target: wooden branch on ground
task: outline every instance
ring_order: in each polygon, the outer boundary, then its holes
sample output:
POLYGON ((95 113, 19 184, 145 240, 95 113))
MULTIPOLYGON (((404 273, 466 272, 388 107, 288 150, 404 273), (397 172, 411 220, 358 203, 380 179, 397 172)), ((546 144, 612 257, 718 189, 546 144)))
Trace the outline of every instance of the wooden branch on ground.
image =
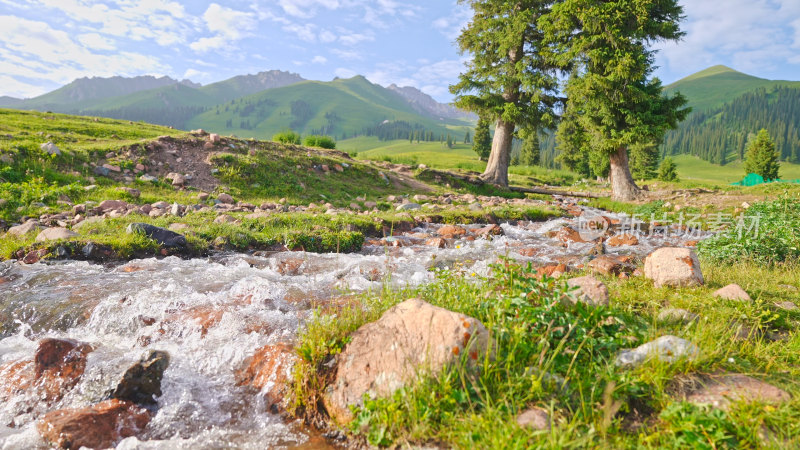
POLYGON ((509 186, 509 190, 513 192, 559 196, 585 198, 603 198, 610 196, 596 193, 565 191, 555 190, 544 188, 529 188, 509 186))

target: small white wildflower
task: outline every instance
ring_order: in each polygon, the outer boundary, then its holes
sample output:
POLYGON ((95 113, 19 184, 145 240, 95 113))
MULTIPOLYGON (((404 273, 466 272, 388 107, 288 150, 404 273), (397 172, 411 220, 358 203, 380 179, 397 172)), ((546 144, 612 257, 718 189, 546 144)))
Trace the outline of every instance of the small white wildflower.
POLYGON ((728 358, 728 362, 731 363, 735 363, 735 362, 734 358, 728 358))

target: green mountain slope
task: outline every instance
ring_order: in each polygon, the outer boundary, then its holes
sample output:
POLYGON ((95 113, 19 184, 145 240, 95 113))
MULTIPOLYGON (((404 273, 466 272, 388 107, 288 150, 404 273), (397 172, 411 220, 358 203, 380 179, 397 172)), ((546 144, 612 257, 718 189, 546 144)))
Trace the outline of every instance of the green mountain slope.
POLYGON ((407 139, 409 130, 423 131, 438 138, 443 133, 447 133, 444 122, 425 117, 416 112, 401 96, 385 88, 371 83, 362 76, 347 79, 337 79, 331 82, 308 81, 266 91, 217 106, 187 122, 187 128, 201 128, 226 134, 234 134, 245 137, 268 138, 285 129, 292 129, 303 134, 328 134, 340 139, 360 135, 369 135, 407 139))
POLYGON ((302 77, 294 73, 275 70, 271 70, 252 75, 246 75, 238 76, 219 82, 204 86, 198 90, 215 100, 215 104, 228 102, 242 97, 254 94, 268 89, 272 89, 286 86, 305 81, 302 77))
POLYGON ((17 105, 23 101, 22 99, 12 97, 8 96, 1 96, 0 99, 0 107, 8 107, 12 106, 17 105))
POLYGON ((680 80, 665 87, 668 93, 680 92, 689 99, 689 105, 695 113, 718 107, 730 102, 744 94, 760 88, 771 89, 781 86, 800 87, 800 82, 794 81, 776 81, 759 78, 742 73, 725 66, 717 65, 680 80))

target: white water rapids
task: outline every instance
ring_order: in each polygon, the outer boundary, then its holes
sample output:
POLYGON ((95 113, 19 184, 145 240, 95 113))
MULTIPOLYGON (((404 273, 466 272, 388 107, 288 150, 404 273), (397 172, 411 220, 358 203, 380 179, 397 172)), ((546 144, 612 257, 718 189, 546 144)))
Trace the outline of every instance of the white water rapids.
MULTIPOLYGON (((406 236, 395 237, 404 243, 401 247, 366 246, 360 254, 278 253, 268 257, 228 254, 206 259, 183 260, 176 258, 138 260, 112 267, 82 262, 56 262, 27 265, 13 261, 0 263, 0 365, 33 356, 39 340, 46 337, 69 338, 92 344, 95 350, 89 354, 85 374, 59 403, 46 407, 35 399, 18 396, 0 406, 0 449, 47 448, 34 427, 38 417, 52 409, 87 406, 97 401, 125 369, 150 349, 168 351, 172 361, 164 376, 158 410, 142 436, 124 439, 117 448, 318 448, 325 441, 299 424, 285 421, 267 411, 259 396, 235 384, 234 373, 255 350, 270 343, 292 342, 311 311, 311 301, 322 301, 345 293, 380 289, 385 281, 396 287, 420 285, 433 279, 432 267, 449 267, 458 262, 469 274, 488 275, 489 267, 500 255, 537 263, 585 262, 592 243, 564 245, 544 235, 576 220, 569 218, 537 223, 502 224, 505 235, 490 239, 458 240, 449 248, 439 250, 406 236), (190 314, 199 311, 222 311, 218 322, 204 329, 190 314), (524 257, 517 251, 524 248, 539 248, 538 256, 524 257)), ((681 244, 685 237, 641 237, 639 246, 608 248, 609 253, 645 255, 658 246, 681 244)), ((411 232, 432 234, 440 226, 432 225, 411 232)))

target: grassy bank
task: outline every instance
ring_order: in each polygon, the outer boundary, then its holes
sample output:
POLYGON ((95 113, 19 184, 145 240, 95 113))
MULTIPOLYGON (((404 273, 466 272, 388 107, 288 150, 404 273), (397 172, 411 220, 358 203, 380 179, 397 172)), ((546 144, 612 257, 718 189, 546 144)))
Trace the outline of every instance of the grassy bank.
POLYGON ((476 373, 458 367, 398 391, 391 398, 366 401, 347 430, 352 436, 378 446, 426 444, 471 448, 713 448, 776 446, 785 448, 800 445, 798 353, 800 342, 796 329, 800 314, 774 307, 776 300, 800 302, 800 295, 785 286, 800 286, 800 275, 795 266, 766 268, 748 264, 720 267, 704 264, 707 282, 705 287, 680 289, 654 288, 651 282, 640 277, 627 281, 605 278, 612 296, 611 307, 564 306, 557 300, 566 289, 562 281, 527 278, 532 269, 509 263, 496 265, 491 279, 476 280, 472 274, 455 271, 440 272, 434 283, 413 291, 386 291, 366 295, 358 305, 330 315, 319 314, 305 330, 298 348, 303 361, 296 374, 296 406, 299 411, 315 411, 328 379, 325 363, 348 342, 347 335, 363 324, 377 319, 387 308, 415 295, 432 304, 478 318, 490 330, 497 354, 476 373), (779 406, 736 404, 728 413, 682 402, 679 390, 695 376, 722 371, 745 373, 778 386, 792 394, 794 400, 779 406), (702 350, 699 359, 668 364, 654 360, 636 369, 620 369, 612 363, 619 349, 631 348, 668 333, 693 341, 702 350), (534 431, 517 426, 516 415, 534 405, 550 412, 552 431, 534 431), (740 283, 755 299, 754 303, 731 302, 712 297, 710 292, 731 282, 740 283), (701 316, 693 323, 661 323, 655 318, 664 307, 684 308, 701 316))

